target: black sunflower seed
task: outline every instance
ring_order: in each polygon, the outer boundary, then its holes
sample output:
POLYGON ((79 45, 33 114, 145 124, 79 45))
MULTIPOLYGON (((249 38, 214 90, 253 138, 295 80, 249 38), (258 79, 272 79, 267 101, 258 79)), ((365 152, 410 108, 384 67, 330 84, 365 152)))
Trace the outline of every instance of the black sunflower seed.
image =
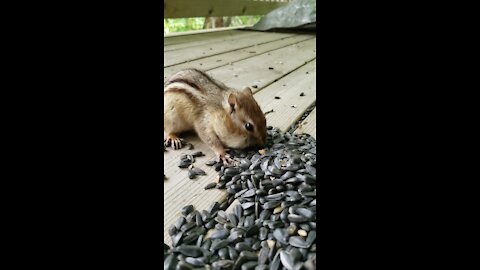
POLYGON ((203 253, 201 248, 193 245, 181 245, 174 250, 184 255, 190 257, 200 257, 203 253))
POLYGON ((258 255, 258 263, 259 265, 263 265, 267 263, 268 259, 269 250, 268 247, 262 247, 258 255))
POLYGON ((217 184, 218 183, 213 182, 208 184, 203 188, 206 190, 214 188, 217 184))
POLYGON ((211 246, 212 242, 212 240, 210 239, 206 239, 201 246, 203 249, 209 250, 211 246))
POLYGON ((181 214, 184 216, 187 216, 188 214, 194 210, 194 209, 193 205, 186 205, 188 206, 184 206, 181 210, 181 214))
POLYGON ((281 202, 279 201, 270 201, 272 202, 268 202, 263 205, 263 208, 266 209, 271 209, 275 208, 281 204, 281 202))
POLYGON ((164 270, 172 270, 176 269, 177 262, 178 262, 175 255, 173 254, 167 255, 164 261, 164 270))
POLYGON ((216 164, 217 164, 216 160, 209 160, 211 161, 207 161, 205 164, 208 166, 212 166, 216 164))
POLYGON ((291 236, 289 239, 289 244, 295 247, 302 248, 308 248, 308 244, 306 242, 302 237, 298 236, 291 236))
POLYGON ((210 265, 214 268, 212 269, 228 269, 232 267, 234 262, 233 260, 229 260, 222 259, 222 260, 215 261, 210 265))
POLYGON ((188 168, 192 163, 192 161, 187 159, 182 159, 184 160, 181 160, 178 166, 180 168, 188 168))
POLYGON ((316 232, 314 231, 310 231, 308 234, 308 235, 306 239, 306 243, 309 248, 314 242, 316 238, 316 232))
POLYGON ((181 231, 171 237, 172 242, 172 246, 175 247, 179 244, 183 236, 184 231, 181 231))
POLYGON ((278 251, 273 258, 270 264, 270 270, 276 270, 280 269, 281 262, 280 255, 280 251, 278 251))
POLYGON ((298 208, 296 209, 296 213, 297 213, 305 217, 309 220, 311 220, 315 215, 316 214, 312 211, 306 208, 298 208))
POLYGON ((220 204, 217 202, 212 203, 207 209, 207 211, 211 216, 214 212, 218 211, 220 204))
POLYGON ((192 153, 192 156, 195 157, 200 157, 204 156, 203 152, 199 151, 192 153))
MULTIPOLYGON (((242 257, 246 259, 248 261, 256 261, 258 258, 258 256, 256 252, 254 252, 250 249, 251 250, 244 249, 244 250, 240 252, 240 257, 242 257)), ((245 243, 237 243, 237 245, 236 246, 240 244, 242 245, 245 243)), ((237 247, 236 250, 239 250, 237 247)))
POLYGON ((250 261, 248 262, 247 262, 243 264, 242 263, 241 270, 251 270, 256 268, 254 267, 256 267, 258 263, 255 261, 250 261))
POLYGON ((278 228, 273 231, 273 236, 274 236, 276 240, 285 245, 288 245, 288 232, 284 229, 278 228))
POLYGON ((268 229, 264 227, 261 227, 259 230, 259 239, 262 240, 262 241, 267 239, 268 233, 268 229))
POLYGON ((229 233, 227 230, 218 230, 214 231, 210 237, 212 239, 224 239, 228 237, 229 233))
POLYGON ((309 221, 309 219, 303 216, 298 215, 294 214, 290 214, 288 215, 288 219, 290 222, 299 223, 305 222, 309 221))
POLYGON ((193 168, 192 171, 197 175, 206 175, 206 172, 203 170, 199 168, 193 168))
POLYGON ((177 233, 178 229, 177 231, 177 228, 173 225, 169 227, 168 232, 170 236, 171 236, 177 233))
POLYGON ((295 264, 295 262, 291 255, 285 251, 280 251, 280 259, 283 266, 289 270, 292 270, 295 264))
POLYGON ((185 260, 185 262, 194 266, 204 266, 205 264, 205 260, 204 258, 200 258, 186 257, 185 260))
POLYGON ((211 244, 210 250, 216 250, 226 247, 229 243, 229 241, 228 240, 224 240, 216 239, 212 241, 212 246, 211 244))
POLYGON ((250 197, 255 196, 256 192, 255 194, 255 189, 252 189, 248 190, 241 195, 241 197, 246 198, 250 197))
POLYGON ((242 217, 243 209, 242 211, 243 207, 244 206, 238 205, 236 205, 233 210, 234 214, 236 215, 237 219, 239 219, 242 217))
POLYGON ((228 248, 224 247, 226 248, 220 248, 222 249, 218 250, 218 254, 220 258, 221 259, 223 260, 228 259, 228 248))

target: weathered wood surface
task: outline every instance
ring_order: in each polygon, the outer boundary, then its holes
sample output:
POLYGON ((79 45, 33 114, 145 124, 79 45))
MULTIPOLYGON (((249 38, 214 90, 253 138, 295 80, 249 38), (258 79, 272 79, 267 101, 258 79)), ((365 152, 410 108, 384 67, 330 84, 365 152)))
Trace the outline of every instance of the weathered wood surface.
POLYGON ((215 44, 229 41, 233 41, 238 39, 251 38, 256 38, 262 34, 257 32, 251 31, 233 31, 228 35, 223 35, 213 36, 207 39, 181 43, 179 44, 174 44, 164 47, 164 52, 182 49, 189 48, 193 48, 198 47, 202 45, 215 44))
POLYGON ((301 124, 295 131, 295 134, 300 134, 304 133, 312 135, 315 139, 316 137, 316 107, 301 124))
POLYGON ((273 51, 265 53, 253 58, 249 58, 232 64, 224 68, 218 68, 211 71, 211 74, 216 77, 223 78, 227 82, 229 86, 236 88, 241 88, 245 86, 254 86, 254 92, 258 92, 265 87, 286 76, 297 69, 316 58, 315 52, 316 39, 311 39, 273 51))
POLYGON ((273 110, 273 113, 268 114, 266 118, 268 124, 279 128, 283 131, 288 131, 293 123, 300 119, 306 110, 316 102, 316 61, 314 60, 292 72, 291 74, 282 78, 255 94, 255 97, 262 109, 266 112, 273 110), (301 92, 305 93, 305 96, 300 97, 301 92), (281 99, 274 99, 278 97, 281 99))
POLYGON ((292 45, 299 43, 303 41, 313 39, 314 37, 307 35, 294 35, 292 36, 269 42, 252 46, 244 49, 236 50, 206 58, 196 60, 186 63, 164 68, 164 81, 173 74, 185 68, 195 68, 207 71, 226 66, 249 58, 253 58, 263 54, 268 53, 292 45))
MULTIPOLYGON (((254 86, 255 97, 265 113, 273 108, 274 112, 266 116, 268 125, 276 126, 286 132, 304 113, 316 101, 315 82, 316 66, 315 37, 306 35, 263 33, 259 36, 264 42, 259 45, 258 40, 246 39, 241 48, 234 47, 229 49, 230 43, 226 42, 225 49, 216 54, 205 57, 200 56, 190 57, 192 62, 164 67, 164 79, 178 70, 189 67, 203 68, 209 74, 233 87, 254 86), (305 97, 300 97, 301 92, 305 93, 305 97), (281 99, 275 99, 276 95, 281 99)), ((170 244, 171 240, 168 234, 168 227, 173 224, 180 215, 179 211, 181 207, 191 204, 198 210, 206 209, 212 202, 225 200, 227 193, 222 190, 203 190, 204 186, 214 181, 217 175, 213 169, 205 165, 206 161, 214 158, 213 152, 194 135, 190 134, 184 137, 195 146, 195 150, 182 149, 177 151, 169 150, 164 156, 165 173, 168 179, 164 181, 164 242, 170 244), (188 179, 187 170, 178 168, 177 164, 181 155, 193 151, 203 151, 207 156, 198 158, 194 165, 206 171, 208 175, 200 177, 195 180, 188 179)), ((169 52, 164 52, 165 62, 168 62, 169 52)), ((195 42, 203 39, 200 34, 198 40, 192 39, 187 42, 195 42)), ((174 40, 170 40, 169 44, 176 44, 174 40)))
POLYGON ((181 64, 186 62, 219 54, 231 51, 250 47, 255 44, 259 44, 275 40, 286 37, 290 34, 273 33, 268 35, 261 35, 255 38, 241 37, 242 38, 211 44, 206 44, 198 46, 171 51, 164 52, 164 67, 172 66, 177 64, 181 64))
POLYGON ((262 1, 240 0, 164 0, 164 18, 180 18, 197 17, 220 16, 233 16, 256 15, 263 15, 288 3, 285 1, 262 1))
POLYGON ((188 36, 200 34, 204 35, 207 34, 215 32, 224 32, 230 30, 235 30, 248 28, 254 26, 252 25, 244 25, 240 26, 226 27, 213 28, 209 29, 193 30, 181 32, 178 32, 164 33, 164 38, 166 38, 178 36, 188 36))

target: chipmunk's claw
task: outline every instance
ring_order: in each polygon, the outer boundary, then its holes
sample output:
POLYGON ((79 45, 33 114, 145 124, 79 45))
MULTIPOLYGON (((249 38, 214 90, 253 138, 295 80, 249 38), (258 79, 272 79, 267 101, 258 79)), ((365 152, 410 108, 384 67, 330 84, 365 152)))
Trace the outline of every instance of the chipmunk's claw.
POLYGON ((223 162, 224 165, 234 165, 234 166, 238 165, 238 162, 230 157, 230 155, 226 154, 218 154, 219 162, 223 162))
POLYGON ((223 162, 224 165, 228 165, 233 163, 233 161, 228 154, 220 154, 218 155, 219 161, 219 162, 223 162))
POLYGON ((169 135, 168 135, 165 141, 165 145, 167 146, 171 146, 173 148, 171 149, 177 150, 182 148, 182 143, 180 138, 175 135, 171 134, 169 135))

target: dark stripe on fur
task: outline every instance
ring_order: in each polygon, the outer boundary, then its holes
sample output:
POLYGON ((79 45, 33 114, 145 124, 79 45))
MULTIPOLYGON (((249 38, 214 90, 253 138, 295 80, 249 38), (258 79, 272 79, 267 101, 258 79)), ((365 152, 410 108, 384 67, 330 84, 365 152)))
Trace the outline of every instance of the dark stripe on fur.
POLYGON ((197 99, 193 94, 189 92, 184 89, 178 88, 171 88, 165 91, 164 92, 164 96, 167 93, 179 93, 187 95, 190 99, 197 99))
POLYGON ((190 69, 192 70, 199 73, 209 80, 209 81, 217 87, 223 90, 227 90, 224 87, 224 86, 219 85, 217 82, 204 72, 200 70, 196 69, 190 69))
POLYGON ((190 81, 183 79, 176 79, 169 81, 167 84, 167 86, 174 83, 182 83, 186 84, 195 89, 201 91, 199 92, 204 92, 204 90, 196 84, 190 81))

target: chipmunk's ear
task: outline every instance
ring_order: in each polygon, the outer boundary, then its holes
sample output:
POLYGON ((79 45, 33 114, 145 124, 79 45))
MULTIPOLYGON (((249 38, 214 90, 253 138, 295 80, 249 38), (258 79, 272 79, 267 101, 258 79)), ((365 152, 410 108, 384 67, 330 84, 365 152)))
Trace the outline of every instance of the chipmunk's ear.
POLYGON ((253 92, 250 87, 247 87, 243 89, 242 92, 248 95, 249 95, 253 96, 253 92))
POLYGON ((231 92, 228 96, 227 101, 229 108, 229 112, 231 113, 235 112, 236 109, 238 109, 238 101, 236 95, 232 93, 231 92))

